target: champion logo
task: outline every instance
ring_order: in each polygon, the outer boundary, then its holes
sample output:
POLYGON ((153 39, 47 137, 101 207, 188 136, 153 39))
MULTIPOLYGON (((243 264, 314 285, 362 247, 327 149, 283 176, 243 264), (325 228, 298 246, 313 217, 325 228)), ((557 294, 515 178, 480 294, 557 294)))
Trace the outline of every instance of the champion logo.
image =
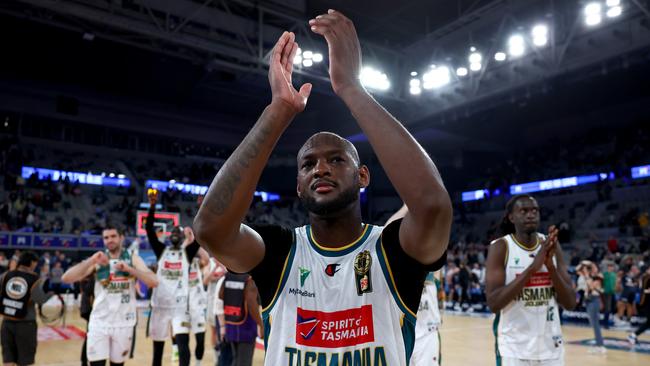
POLYGON ((328 276, 333 277, 340 269, 340 264, 336 263, 338 264, 330 264, 326 266, 325 272, 328 276))

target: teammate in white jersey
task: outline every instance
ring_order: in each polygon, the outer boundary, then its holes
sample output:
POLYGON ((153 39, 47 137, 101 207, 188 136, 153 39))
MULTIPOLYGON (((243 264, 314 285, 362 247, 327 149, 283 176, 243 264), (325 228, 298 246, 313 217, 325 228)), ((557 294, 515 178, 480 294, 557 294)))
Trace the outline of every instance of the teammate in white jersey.
POLYGON ((223 283, 226 271, 225 267, 214 258, 210 258, 210 263, 207 274, 204 278, 207 287, 208 309, 208 322, 211 326, 211 345, 214 352, 215 360, 218 360, 220 356, 220 350, 222 335, 222 330, 225 325, 223 318, 223 300, 219 299, 218 296, 220 288, 223 283))
POLYGON ((195 353, 196 366, 200 366, 203 357, 205 344, 205 336, 207 316, 207 294, 204 285, 204 269, 209 265, 209 255, 204 249, 200 249, 192 261, 189 268, 188 287, 189 292, 188 303, 183 316, 173 321, 178 322, 178 324, 174 325, 175 334, 178 339, 178 334, 189 335, 190 332, 195 335, 195 353))
POLYGON ((141 281, 151 288, 158 286, 158 281, 155 275, 137 254, 130 254, 123 245, 124 235, 117 228, 107 227, 101 232, 106 251, 97 252, 91 257, 67 270, 62 277, 64 283, 73 283, 79 281, 95 272, 94 300, 88 325, 87 342, 87 357, 91 366, 105 365, 105 361, 109 358, 111 365, 122 365, 127 357, 132 344, 133 328, 136 322, 136 309, 135 278, 141 281))
POLYGON ((445 292, 441 290, 440 271, 427 274, 417 315, 417 319, 415 331, 415 344, 410 366, 439 366, 441 363, 441 349, 439 328, 442 322, 439 304, 440 294, 445 292))
POLYGON ((238 273, 250 272, 257 283, 264 308, 266 355, 264 364, 274 366, 305 364, 355 364, 407 366, 413 349, 415 317, 426 273, 440 268, 445 261, 452 217, 451 203, 439 173, 431 159, 402 125, 373 99, 360 83, 361 50, 353 23, 340 12, 331 10, 309 21, 312 32, 324 36, 329 48, 329 69, 332 88, 346 105, 367 138, 394 187, 409 209, 403 219, 395 221, 384 228, 362 224, 359 190, 369 185, 370 175, 351 142, 332 133, 318 133, 307 140, 298 153, 297 195, 309 213, 310 225, 290 230, 278 226, 252 227, 242 224, 253 197, 256 185, 275 144, 296 115, 304 110, 312 85, 306 84, 296 91, 291 80, 294 57, 298 49, 294 33, 284 32, 272 52, 269 71, 272 100, 250 132, 218 172, 202 203, 194 222, 198 241, 231 270, 238 273))
POLYGON ((491 243, 486 264, 486 291, 488 306, 496 315, 493 328, 496 339, 496 364, 506 366, 533 365, 554 366, 564 365, 563 342, 559 316, 558 305, 566 309, 573 309, 577 301, 557 237, 558 230, 554 226, 550 226, 548 237, 537 232, 540 219, 538 203, 531 195, 518 195, 511 198, 507 205, 501 228, 504 236, 491 243))
POLYGON ((185 322, 186 314, 188 308, 189 286, 189 265, 200 248, 194 237, 191 228, 184 228, 182 233, 179 225, 172 228, 169 238, 171 245, 167 246, 158 239, 154 228, 155 214, 155 209, 158 199, 158 192, 151 189, 148 193, 150 207, 145 227, 149 243, 158 260, 157 274, 160 284, 152 293, 151 302, 151 313, 148 323, 148 334, 153 340, 153 351, 152 366, 161 366, 165 340, 169 338, 171 329, 173 336, 173 340, 178 348, 173 350, 174 354, 178 351, 178 359, 181 366, 187 366, 190 361, 189 336, 185 322))

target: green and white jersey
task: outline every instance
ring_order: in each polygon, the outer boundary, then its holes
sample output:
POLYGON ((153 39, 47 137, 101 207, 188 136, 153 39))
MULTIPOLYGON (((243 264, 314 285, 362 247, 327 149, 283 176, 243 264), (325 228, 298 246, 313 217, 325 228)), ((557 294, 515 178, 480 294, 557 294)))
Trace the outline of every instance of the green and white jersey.
POLYGON ((136 304, 135 278, 124 272, 116 271, 115 266, 119 261, 123 261, 132 266, 131 255, 124 249, 119 259, 109 259, 109 264, 106 266, 96 266, 96 279, 94 289, 94 299, 93 306, 89 320, 89 329, 94 327, 105 328, 134 327, 136 323, 136 313, 137 309, 136 304))
POLYGON ((176 309, 185 309, 187 306, 187 302, 189 290, 188 286, 189 280, 189 263, 187 259, 186 250, 182 248, 175 249, 167 246, 164 250, 158 262, 157 270, 156 274, 160 284, 152 290, 151 306, 159 308, 176 309))
POLYGON ((200 265, 200 258, 194 257, 189 268, 189 308, 195 312, 206 311, 207 307, 207 293, 203 284, 203 274, 200 265))
POLYGON ((416 329, 415 327, 416 340, 426 336, 437 331, 441 323, 441 318, 437 295, 438 295, 436 281, 437 281, 434 276, 434 272, 429 272, 426 278, 417 315, 416 329))
MULTIPOLYGON (((496 315, 493 328, 497 341, 497 358, 504 357, 528 360, 546 360, 557 359, 563 356, 563 342, 559 316, 558 306, 552 280, 545 265, 538 272, 534 273, 519 295, 496 315)), ((538 234, 537 245, 532 249, 528 249, 517 241, 514 235, 508 235, 502 238, 507 244, 507 253, 505 261, 506 285, 510 283, 533 263, 535 256, 541 248, 541 244, 545 239, 544 235, 538 234)))
POLYGON ((263 311, 266 338, 265 343, 266 349, 265 366, 328 365, 407 366, 411 356, 415 338, 415 314, 403 303, 397 290, 382 242, 382 227, 365 225, 362 235, 353 243, 337 249, 327 248, 316 242, 308 225, 294 230, 294 241, 286 260, 279 284, 272 301, 263 311))

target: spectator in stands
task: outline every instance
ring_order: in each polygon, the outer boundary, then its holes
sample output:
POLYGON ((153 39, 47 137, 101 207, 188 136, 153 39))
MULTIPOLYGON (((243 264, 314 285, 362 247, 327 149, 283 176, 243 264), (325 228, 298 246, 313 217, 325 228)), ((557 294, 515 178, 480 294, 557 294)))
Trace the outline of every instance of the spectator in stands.
POLYGON ((618 310, 617 317, 615 317, 615 323, 622 325, 628 325, 631 317, 635 315, 635 300, 638 288, 638 282, 639 270, 636 265, 632 265, 629 270, 622 279, 622 292, 620 300, 618 303, 618 310), (625 315, 627 315, 627 319, 626 321, 625 315))
POLYGON ((602 283, 603 279, 599 272, 597 265, 589 261, 584 261, 576 268, 576 272, 580 275, 578 282, 584 285, 584 294, 585 298, 584 302, 589 318, 589 322, 594 330, 596 347, 589 350, 590 353, 606 353, 604 346, 600 325, 600 317, 601 295, 603 291, 602 283))
POLYGON ((618 251, 618 241, 614 236, 610 236, 607 242, 607 245, 609 252, 613 253, 617 253, 618 251))
POLYGON ((58 260, 56 261, 60 262, 63 269, 66 270, 70 267, 71 261, 65 254, 65 253, 60 252, 58 255, 58 260))
POLYGON ((647 265, 645 269, 644 274, 641 281, 641 287, 640 285, 641 295, 639 305, 639 309, 640 315, 644 316, 646 319, 645 323, 640 326, 636 331, 628 336, 628 339, 633 345, 637 343, 637 336, 641 335, 646 330, 650 328, 650 265, 647 265))
POLYGON ((609 320, 615 300, 616 285, 617 277, 616 278, 615 264, 610 262, 606 265, 606 270, 603 274, 603 286, 604 318, 604 325, 605 329, 609 329, 609 320))
POLYGON ((457 265, 459 270, 456 276, 454 276, 454 288, 456 293, 457 299, 460 300, 458 306, 454 301, 454 310, 463 310, 463 311, 467 309, 466 305, 467 305, 470 299, 469 293, 470 283, 470 272, 467 267, 464 261, 457 260, 457 265))
POLYGON ((15 270, 17 266, 19 258, 21 254, 21 250, 17 249, 16 249, 9 263, 9 270, 15 270))
POLYGON ((485 283, 485 269, 482 265, 477 262, 475 262, 472 269, 472 273, 476 278, 475 282, 476 282, 480 285, 478 286, 483 286, 485 283))
POLYGON ((0 252, 0 274, 1 274, 7 271, 9 267, 9 261, 3 252, 0 252))
POLYGON ((61 261, 56 261, 50 271, 50 286, 53 292, 59 294, 63 291, 61 287, 62 283, 61 277, 62 278, 64 271, 61 261))

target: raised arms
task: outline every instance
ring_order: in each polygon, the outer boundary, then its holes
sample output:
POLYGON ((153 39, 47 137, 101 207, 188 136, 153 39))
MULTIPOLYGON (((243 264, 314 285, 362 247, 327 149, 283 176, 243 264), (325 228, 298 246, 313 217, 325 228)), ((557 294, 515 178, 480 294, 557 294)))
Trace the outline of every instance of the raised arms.
POLYGON ((399 236, 401 245, 406 253, 423 264, 430 264, 439 259, 447 248, 452 218, 452 208, 450 199, 437 168, 428 155, 398 120, 397 120, 369 95, 360 83, 359 76, 361 64, 361 49, 353 23, 340 12, 329 10, 327 14, 323 14, 309 21, 312 31, 325 37, 329 47, 330 77, 334 91, 346 104, 371 144, 389 178, 408 209, 401 224, 399 236))
POLYGON ((255 231, 245 225, 241 224, 250 205, 258 181, 272 151, 279 138, 295 116, 305 108, 311 89, 311 84, 304 84, 298 92, 292 85, 293 58, 298 48, 294 33, 284 32, 274 47, 270 61, 269 80, 272 91, 272 102, 264 111, 255 125, 222 167, 214 179, 201 205, 193 224, 197 239, 200 244, 231 270, 239 272, 247 272, 257 265, 264 257, 265 249, 262 239, 255 231))

